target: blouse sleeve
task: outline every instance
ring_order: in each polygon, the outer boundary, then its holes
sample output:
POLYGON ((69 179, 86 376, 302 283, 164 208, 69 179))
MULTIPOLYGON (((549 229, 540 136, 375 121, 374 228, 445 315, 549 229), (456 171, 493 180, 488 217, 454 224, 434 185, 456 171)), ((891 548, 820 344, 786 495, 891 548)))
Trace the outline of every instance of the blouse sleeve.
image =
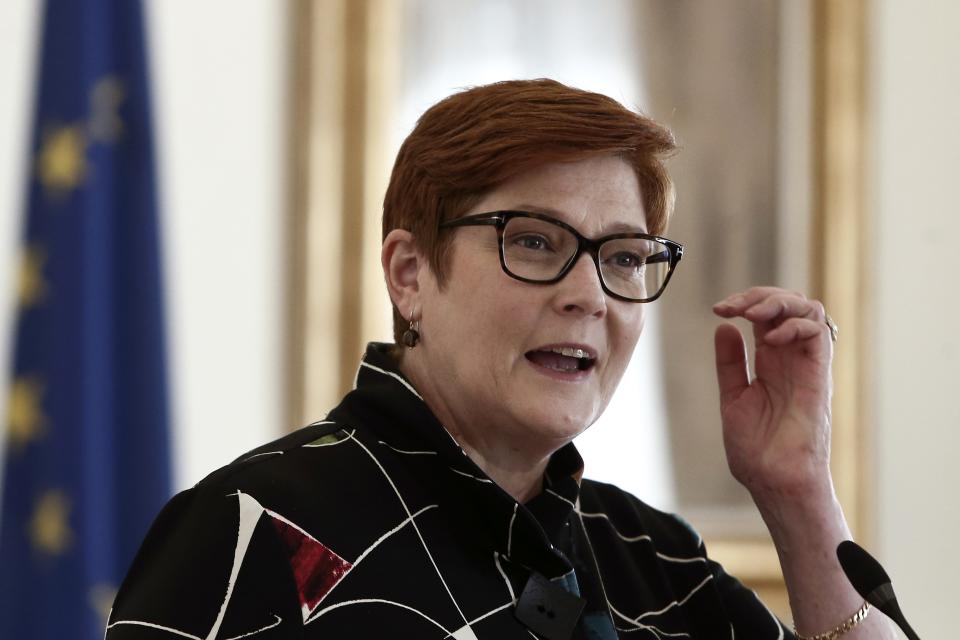
POLYGON ((766 606, 752 590, 744 586, 740 581, 726 573, 721 565, 711 560, 709 563, 714 580, 730 620, 733 633, 731 637, 742 638, 760 638, 796 640, 794 633, 773 613, 766 606))
POLYGON ((105 640, 196 638, 234 638, 242 636, 254 640, 303 637, 303 623, 295 584, 288 561, 274 531, 262 516, 262 509, 250 496, 213 487, 194 487, 177 495, 163 509, 151 527, 118 593, 109 619, 105 640))

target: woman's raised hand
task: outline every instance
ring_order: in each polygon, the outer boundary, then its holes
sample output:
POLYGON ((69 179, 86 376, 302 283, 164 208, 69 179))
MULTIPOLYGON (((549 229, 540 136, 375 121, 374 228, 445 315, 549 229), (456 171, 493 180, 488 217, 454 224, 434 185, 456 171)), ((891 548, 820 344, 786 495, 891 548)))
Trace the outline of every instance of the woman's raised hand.
POLYGON ((737 327, 725 321, 715 332, 716 359, 724 440, 729 465, 732 473, 751 493, 758 504, 801 496, 812 498, 823 491, 833 494, 829 473, 831 374, 833 347, 823 305, 800 294, 773 287, 755 287, 730 296, 712 307, 715 313, 724 318, 741 317, 752 323, 755 346, 755 378, 750 379, 748 358, 743 336, 737 327))

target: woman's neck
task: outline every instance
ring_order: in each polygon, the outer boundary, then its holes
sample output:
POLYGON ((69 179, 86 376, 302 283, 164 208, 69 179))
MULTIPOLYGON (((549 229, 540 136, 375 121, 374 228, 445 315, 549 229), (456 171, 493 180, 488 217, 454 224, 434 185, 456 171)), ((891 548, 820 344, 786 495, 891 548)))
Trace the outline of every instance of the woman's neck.
POLYGON ((492 443, 474 442, 479 438, 471 438, 469 434, 477 431, 458 431, 446 426, 446 422, 440 421, 450 434, 462 448, 468 457, 484 471, 488 477, 521 504, 525 503, 540 494, 543 489, 543 478, 549 459, 549 454, 538 459, 532 456, 521 455, 519 451, 503 446, 495 446, 503 443, 492 443))
POLYGON ((437 388, 433 377, 423 374, 415 358, 406 357, 402 353, 398 358, 399 367, 404 376, 410 381, 439 422, 473 462, 496 484, 522 504, 540 494, 543 489, 543 477, 551 455, 556 448, 534 439, 525 439, 521 442, 505 438, 503 430, 477 419, 476 412, 463 412, 459 415, 444 398, 444 394, 437 388))

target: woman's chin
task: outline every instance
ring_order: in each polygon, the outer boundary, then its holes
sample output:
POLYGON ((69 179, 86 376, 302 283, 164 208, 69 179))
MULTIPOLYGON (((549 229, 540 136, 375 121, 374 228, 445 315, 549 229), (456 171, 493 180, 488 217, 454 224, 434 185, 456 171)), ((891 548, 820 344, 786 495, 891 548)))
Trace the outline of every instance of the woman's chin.
POLYGON ((565 409, 562 403, 549 403, 549 405, 534 407, 522 413, 517 421, 525 434, 530 440, 547 446, 553 450, 558 449, 584 431, 596 419, 592 411, 584 411, 582 407, 572 407, 565 409))

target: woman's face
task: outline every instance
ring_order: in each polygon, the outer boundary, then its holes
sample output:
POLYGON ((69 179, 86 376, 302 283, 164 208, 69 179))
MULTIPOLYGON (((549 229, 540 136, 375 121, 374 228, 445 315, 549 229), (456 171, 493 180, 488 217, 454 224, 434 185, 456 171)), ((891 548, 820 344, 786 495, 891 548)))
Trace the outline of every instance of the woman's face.
MULTIPOLYGON (((453 235, 444 289, 440 290, 430 272, 420 293, 422 342, 417 348, 430 378, 433 400, 440 403, 438 414, 455 430, 468 425, 482 427, 482 433, 470 436, 559 447, 593 423, 605 408, 628 363, 643 326, 644 305, 616 300, 603 293, 592 258, 584 253, 563 280, 554 284, 528 284, 512 278, 500 269, 496 230, 493 226, 474 226, 443 230, 453 235), (555 352, 590 356, 588 362, 566 357, 555 352)), ((523 210, 548 214, 573 226, 589 239, 622 231, 647 231, 639 184, 632 168, 619 157, 607 156, 576 162, 548 164, 519 175, 487 195, 468 214, 505 210, 523 210)))

